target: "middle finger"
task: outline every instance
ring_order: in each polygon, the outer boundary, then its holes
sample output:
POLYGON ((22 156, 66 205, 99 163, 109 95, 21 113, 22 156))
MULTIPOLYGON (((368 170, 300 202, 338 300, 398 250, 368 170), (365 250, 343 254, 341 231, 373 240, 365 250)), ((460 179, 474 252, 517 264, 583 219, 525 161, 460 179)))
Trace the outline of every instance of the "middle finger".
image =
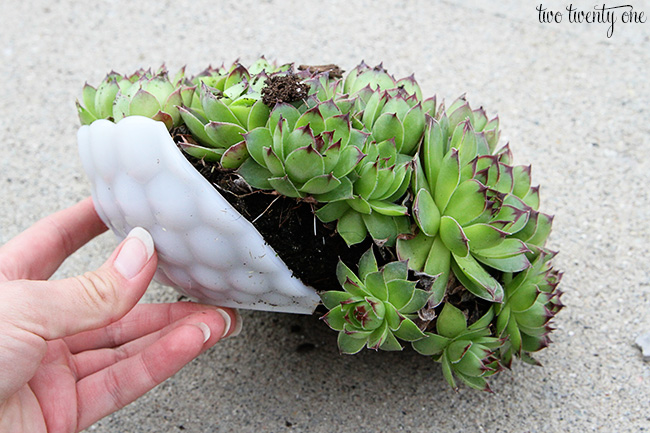
MULTIPOLYGON (((180 326, 202 322, 214 331, 204 347, 210 347, 222 338, 227 325, 223 317, 215 309, 201 311, 180 319, 162 328, 133 340, 115 348, 103 348, 81 352, 73 355, 72 360, 77 381, 117 363, 131 357, 147 348, 180 326)), ((231 321, 235 319, 231 316, 231 321)))
MULTIPOLYGON (((102 348, 113 348, 161 329, 170 324, 186 316, 203 311, 215 311, 217 307, 191 302, 177 302, 175 303, 145 304, 138 304, 120 320, 103 328, 84 332, 63 338, 71 353, 75 354, 84 351, 102 348)), ((231 309, 219 307, 233 317, 234 323, 235 312, 231 309)))

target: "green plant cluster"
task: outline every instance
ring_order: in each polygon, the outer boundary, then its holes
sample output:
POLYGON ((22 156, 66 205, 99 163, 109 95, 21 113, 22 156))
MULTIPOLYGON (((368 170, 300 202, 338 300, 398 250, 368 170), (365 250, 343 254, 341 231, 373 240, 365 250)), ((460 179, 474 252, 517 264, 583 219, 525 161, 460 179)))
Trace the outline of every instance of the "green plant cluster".
POLYGON ((489 119, 483 108, 472 109, 463 96, 447 107, 434 96, 426 99, 413 76, 395 80, 382 66, 370 67, 362 62, 342 79, 322 68, 295 70, 292 64, 277 66, 261 58, 247 69, 237 62, 230 67, 209 68, 190 79, 182 68, 172 79, 164 67, 155 72, 141 70, 129 76, 112 73, 96 88, 86 84, 78 111, 83 125, 104 117, 116 122, 128 115, 143 115, 164 122, 169 130, 185 126, 193 138, 180 145, 187 154, 238 172, 252 187, 314 203, 315 214, 323 223, 336 223, 337 233, 351 246, 371 237, 378 248, 390 249, 397 260, 379 266, 371 250, 362 257, 356 274, 341 262, 337 272, 343 291, 336 288, 320 295, 328 311, 323 320, 339 334, 339 347, 343 353, 356 353, 362 349, 402 350, 401 341, 411 343, 415 349, 441 363, 446 380, 456 388, 455 377, 470 387, 489 390, 486 378, 511 364, 513 356, 534 364, 531 354, 549 345, 550 321, 562 307, 558 286, 561 276, 550 264, 555 254, 544 246, 551 230, 553 217, 539 211, 539 187, 532 186, 530 166, 514 165, 509 145, 499 148, 499 117, 489 119), (448 291, 461 289, 481 310, 481 317, 468 324, 469 310, 451 299, 448 291))

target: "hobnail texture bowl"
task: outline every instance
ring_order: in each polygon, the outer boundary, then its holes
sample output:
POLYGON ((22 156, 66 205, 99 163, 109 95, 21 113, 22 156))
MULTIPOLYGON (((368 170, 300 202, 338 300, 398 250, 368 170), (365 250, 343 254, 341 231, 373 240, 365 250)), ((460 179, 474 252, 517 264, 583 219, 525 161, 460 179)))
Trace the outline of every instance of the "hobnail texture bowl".
POLYGON ((153 238, 159 261, 155 279, 201 302, 233 308, 311 314, 319 302, 319 297, 315 290, 297 279, 249 221, 239 214, 185 158, 175 144, 164 124, 145 117, 133 116, 123 119, 116 124, 107 120, 97 120, 90 125, 82 126, 78 132, 79 151, 84 169, 92 184, 92 195, 96 210, 101 218, 121 241, 132 228, 139 226, 149 231, 153 238))

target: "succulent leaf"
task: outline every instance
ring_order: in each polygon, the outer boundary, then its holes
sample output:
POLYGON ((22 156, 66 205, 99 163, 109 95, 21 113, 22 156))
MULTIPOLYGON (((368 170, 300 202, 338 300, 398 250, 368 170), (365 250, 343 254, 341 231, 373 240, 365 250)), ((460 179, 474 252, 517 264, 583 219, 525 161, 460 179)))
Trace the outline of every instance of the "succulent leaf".
POLYGON ((366 226, 361 214, 352 211, 348 211, 338 220, 337 227, 337 231, 341 237, 345 240, 348 245, 353 245, 362 242, 366 237, 368 233, 366 226))
POLYGON ((481 183, 473 179, 460 183, 451 196, 443 213, 444 215, 452 217, 462 226, 466 225, 476 219, 483 213, 487 206, 485 193, 486 189, 481 183))
POLYGON ((376 259, 371 248, 361 256, 358 267, 359 271, 359 278, 365 281, 369 274, 373 273, 377 273, 379 271, 376 259))
POLYGON ((268 179, 268 181, 272 187, 274 189, 284 196, 296 198, 300 198, 303 196, 296 186, 286 174, 285 176, 281 177, 273 177, 268 179))
POLYGON ((272 148, 266 147, 263 148, 263 152, 264 166, 276 177, 280 177, 284 175, 285 171, 284 165, 282 161, 276 154, 272 148))
POLYGON ((353 197, 352 189, 353 189, 351 181, 347 177, 343 177, 338 179, 341 183, 337 187, 330 191, 326 193, 320 194, 314 194, 314 199, 322 203, 334 202, 336 201, 343 200, 344 201, 353 197))
POLYGON ((217 96, 204 84, 200 90, 201 105, 207 119, 212 120, 217 120, 227 123, 241 125, 239 120, 221 98, 217 96))
POLYGON ((432 292, 416 288, 413 292, 413 295, 407 304, 399 309, 399 312, 405 314, 413 314, 419 311, 429 300, 433 294, 432 292))
POLYGON ((470 124, 473 122, 473 113, 469 105, 463 97, 461 97, 452 104, 447 111, 449 113, 449 123, 454 127, 464 121, 468 120, 470 124))
POLYGON ((300 190, 305 193, 310 194, 317 195, 326 194, 334 190, 341 185, 341 181, 333 176, 332 174, 324 174, 322 175, 313 177, 303 184, 300 190))
POLYGON ((246 132, 246 130, 237 124, 212 121, 205 125, 205 132, 214 144, 218 147, 226 149, 243 141, 243 136, 246 132))
POLYGON ((447 348, 448 357, 450 362, 454 364, 458 363, 467 353, 472 346, 472 341, 468 340, 454 340, 447 348))
POLYGON ((325 131, 326 127, 324 118, 320 111, 318 106, 314 106, 314 107, 306 111, 300 116, 296 122, 295 128, 297 128, 305 126, 309 126, 313 134, 314 135, 318 135, 325 131))
POLYGON ((161 107, 157 99, 150 93, 140 88, 130 101, 128 110, 128 114, 137 115, 148 117, 152 117, 160 111, 161 107))
MULTIPOLYGON (((389 301, 396 309, 397 311, 401 311, 404 308, 414 299, 415 293, 415 282, 407 281, 405 277, 399 279, 395 279, 387 282, 387 286, 389 301)), ((414 303, 418 302, 417 298, 414 303)))
POLYGON ((396 147, 399 153, 401 151, 404 143, 404 128, 401 122, 395 113, 388 112, 380 115, 375 122, 372 128, 372 136, 378 143, 387 140, 394 139, 396 147))
POLYGON ((440 209, 445 209, 451 196, 456 189, 460 181, 460 163, 457 150, 453 148, 445 155, 442 161, 435 186, 434 200, 440 209))
POLYGON ((451 339, 456 337, 467 328, 466 317, 460 310, 449 303, 445 303, 438 319, 436 327, 437 333, 444 337, 451 339))
MULTIPOLYGON (((363 214, 361 215, 368 232, 372 237, 374 239, 382 241, 387 246, 393 247, 398 236, 405 233, 404 224, 400 224, 400 217, 404 221, 405 216, 399 216, 397 217, 384 215, 378 212, 372 212, 369 214, 363 214)), ((407 231, 409 227, 407 222, 406 227, 407 231)))
POLYGON ((328 326, 337 331, 343 331, 344 326, 346 322, 345 317, 345 313, 342 308, 342 305, 339 304, 332 307, 322 318, 328 326))
POLYGON ((407 280, 408 276, 408 263, 405 261, 393 261, 395 262, 390 262, 384 266, 383 270, 386 283, 387 282, 405 280, 407 280))
POLYGON ((450 339, 441 335, 436 334, 427 332, 425 337, 412 343, 414 349, 419 353, 426 356, 440 355, 450 344, 450 339))
POLYGON ((208 162, 220 162, 224 151, 223 149, 216 149, 203 147, 195 144, 188 142, 180 144, 181 148, 188 154, 194 157, 202 160, 208 162))
POLYGON ((263 166, 267 163, 265 163, 263 148, 271 148, 273 143, 273 138, 268 128, 260 127, 257 128, 253 129, 243 135, 248 150, 252 158, 259 164, 263 166))
POLYGON ((434 239, 421 232, 416 236, 408 238, 400 238, 397 242, 397 251, 399 259, 404 261, 408 261, 410 268, 419 271, 423 271, 434 241, 434 239))
POLYGON ((349 334, 345 332, 339 332, 338 337, 338 342, 339 350, 344 354, 355 354, 362 350, 367 343, 367 339, 355 338, 353 334, 349 334))
POLYGON ((413 206, 413 210, 414 218, 423 233, 429 236, 434 237, 437 233, 440 226, 440 212, 429 192, 426 189, 422 188, 417 193, 413 206))
POLYGON ((479 261, 492 268, 505 272, 519 272, 529 267, 530 263, 525 254, 521 254, 509 257, 501 258, 490 258, 482 256, 477 252, 472 255, 479 261))
MULTIPOLYGON (((96 93, 96 88, 92 86, 87 83, 86 82, 82 90, 82 101, 86 108, 84 109, 88 112, 95 118, 97 118, 95 109, 96 93)), ((81 106, 77 101, 77 107, 81 106)))
POLYGON ((295 125, 301 114, 295 107, 289 104, 285 103, 280 103, 275 105, 271 112, 268 122, 268 126, 270 129, 272 134, 274 133, 277 126, 281 119, 286 119, 289 128, 293 129, 295 125))
POLYGON ((76 106, 79 118, 82 125, 88 125, 97 120, 97 117, 89 110, 85 108, 77 101, 76 102, 76 106))
POLYGON ((266 190, 267 189, 273 189, 269 181, 269 179, 273 176, 271 172, 251 158, 249 158, 239 167, 238 172, 241 176, 245 178, 248 184, 254 188, 266 190))
POLYGON ((247 161, 249 154, 246 145, 244 141, 240 141, 240 142, 232 145, 224 152, 222 157, 220 161, 222 167, 226 169, 235 169, 241 166, 246 159, 247 161))
POLYGON ((398 338, 402 340, 411 342, 416 341, 424 337, 425 335, 417 326, 411 319, 405 318, 401 323, 398 329, 394 331, 394 335, 398 338))
POLYGON ((479 298, 498 303, 502 302, 503 298, 503 289, 500 283, 492 276, 470 255, 462 257, 452 253, 453 258, 452 267, 454 274, 463 284, 469 291, 479 298))
POLYGON ((469 242, 469 247, 472 252, 474 252, 499 246, 505 239, 508 233, 501 230, 491 225, 484 223, 477 223, 463 227, 463 230, 469 242))
POLYGON ((514 238, 507 238, 497 245, 488 248, 478 249, 478 253, 482 256, 488 258, 508 258, 526 253, 530 251, 522 241, 514 238))
POLYGON ((392 203, 386 201, 378 200, 369 200, 368 203, 370 206, 371 210, 385 216, 401 216, 408 215, 408 208, 405 206, 392 203))
POLYGON ((257 100, 250 109, 247 120, 247 129, 250 130, 260 127, 264 127, 269 119, 270 111, 269 107, 264 104, 261 100, 257 100))
POLYGON ((454 218, 445 215, 440 218, 440 237, 444 244, 455 256, 462 257, 466 257, 469 253, 469 241, 461 226, 454 218))
POLYGON ((323 156, 312 146, 306 146, 293 151, 286 157, 285 162, 286 171, 290 178, 300 183, 304 183, 313 178, 324 174, 324 163, 323 156))

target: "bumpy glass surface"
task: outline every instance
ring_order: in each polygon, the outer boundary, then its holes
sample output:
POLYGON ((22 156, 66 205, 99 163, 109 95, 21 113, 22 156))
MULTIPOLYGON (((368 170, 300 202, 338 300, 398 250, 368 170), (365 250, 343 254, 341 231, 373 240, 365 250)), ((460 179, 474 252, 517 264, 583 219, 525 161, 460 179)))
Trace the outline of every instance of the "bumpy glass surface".
POLYGON ((98 120, 79 129, 78 136, 79 150, 84 169, 92 184, 92 195, 98 214, 119 239, 123 239, 133 227, 140 226, 151 232, 158 253, 159 263, 156 280, 202 302, 229 307, 257 310, 311 314, 320 300, 316 291, 292 276, 291 272, 247 219, 240 215, 191 165, 179 151, 164 124, 145 117, 130 116, 115 124, 106 120, 98 120))

